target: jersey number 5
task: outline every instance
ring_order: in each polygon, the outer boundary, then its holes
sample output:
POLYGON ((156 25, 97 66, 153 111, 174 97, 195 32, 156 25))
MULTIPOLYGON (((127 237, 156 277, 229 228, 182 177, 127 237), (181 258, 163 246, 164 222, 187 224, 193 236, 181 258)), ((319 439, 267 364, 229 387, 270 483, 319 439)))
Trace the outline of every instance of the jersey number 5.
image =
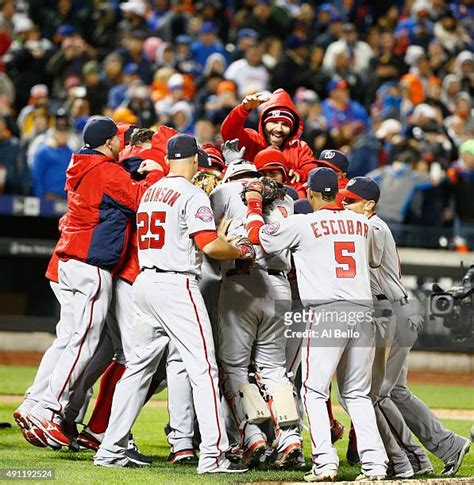
POLYGON ((150 214, 146 212, 137 213, 137 229, 138 245, 140 250, 151 249, 160 249, 164 246, 165 240, 165 230, 162 225, 166 219, 166 212, 160 211, 155 211, 150 214), (147 236, 150 231, 151 236, 147 236))
POLYGON ((355 243, 352 241, 348 242, 334 242, 334 248, 335 258, 336 262, 343 266, 336 267, 336 278, 354 278, 356 275, 356 262, 354 258, 349 255, 355 253, 355 243))

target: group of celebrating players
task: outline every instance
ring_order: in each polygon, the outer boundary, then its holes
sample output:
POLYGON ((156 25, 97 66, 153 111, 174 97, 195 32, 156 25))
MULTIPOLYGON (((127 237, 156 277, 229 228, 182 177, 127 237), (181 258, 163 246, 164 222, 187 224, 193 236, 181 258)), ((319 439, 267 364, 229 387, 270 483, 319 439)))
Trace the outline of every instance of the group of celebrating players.
POLYGON ((197 473, 241 473, 256 467, 307 470, 306 482, 334 481, 340 463, 333 443, 342 437, 345 428, 333 417, 330 396, 332 378, 337 375, 339 401, 352 420, 346 460, 362 469, 356 481, 409 477, 434 472, 428 456, 413 437, 444 462, 443 476, 456 474, 471 442, 449 431, 407 387, 408 356, 423 320, 415 301, 411 301, 401 281, 395 242, 388 226, 375 214, 380 188, 368 177, 345 178, 350 161, 340 150, 324 150, 317 160, 301 137, 303 123, 289 95, 281 88, 268 97, 258 93, 248 96, 228 115, 221 128, 224 145, 199 147, 195 139, 162 125, 157 132, 117 123, 106 117, 92 117, 84 127, 84 146, 73 156, 67 172, 68 211, 59 222, 60 238, 46 273, 61 309, 54 342, 44 355, 34 381, 14 415, 25 439, 35 447, 93 449, 95 465, 132 468, 150 466, 151 460, 139 451, 130 432, 145 403, 166 384, 168 391, 169 422, 165 430, 170 447, 169 466, 197 462, 197 473), (306 468, 301 434, 306 414, 311 442, 311 470, 306 468), (94 385, 102 375, 99 392, 89 421, 79 433, 76 425, 83 422, 94 385), (249 111, 259 108, 259 131, 244 127, 249 111), (310 318, 292 320, 290 334, 286 317, 304 310, 310 318))

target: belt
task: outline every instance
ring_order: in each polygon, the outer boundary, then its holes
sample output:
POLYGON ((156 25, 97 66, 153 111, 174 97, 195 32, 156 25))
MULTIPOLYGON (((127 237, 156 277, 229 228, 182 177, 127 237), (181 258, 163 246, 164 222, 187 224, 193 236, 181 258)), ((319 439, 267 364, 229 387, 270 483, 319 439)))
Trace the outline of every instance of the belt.
MULTIPOLYGON (((225 276, 228 277, 238 275, 250 275, 250 270, 231 269, 225 273, 225 276)), ((264 269, 261 271, 264 271, 273 276, 285 276, 285 271, 281 270, 269 269, 264 269)))
POLYGON ((154 271, 158 273, 181 274, 186 275, 188 274, 175 271, 173 271, 163 270, 155 266, 152 267, 142 267, 140 271, 142 272, 146 270, 154 271))
POLYGON ((379 295, 375 295, 375 298, 379 301, 381 301, 388 300, 388 299, 385 295, 381 294, 379 295))

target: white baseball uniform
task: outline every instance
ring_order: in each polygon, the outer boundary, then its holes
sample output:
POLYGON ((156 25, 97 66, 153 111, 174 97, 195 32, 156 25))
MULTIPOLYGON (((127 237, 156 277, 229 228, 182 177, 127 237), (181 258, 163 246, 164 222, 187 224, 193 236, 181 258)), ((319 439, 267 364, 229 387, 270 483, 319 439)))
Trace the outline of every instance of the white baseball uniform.
MULTIPOLYGON (((389 431, 393 432, 404 453, 410 458, 416 470, 431 467, 429 458, 422 448, 413 440, 412 430, 426 448, 445 462, 449 461, 465 444, 465 439, 456 435, 445 427, 423 402, 414 396, 407 386, 408 358, 411 349, 417 339, 420 320, 418 302, 408 299, 408 295, 401 281, 400 264, 395 242, 387 224, 375 214, 369 220, 374 229, 375 257, 378 268, 370 270, 374 295, 385 297, 391 303, 396 323, 393 337, 387 359, 384 378, 377 406, 384 418, 380 425, 382 437, 389 431), (410 319, 418 319, 418 324, 410 324, 410 319), (384 421, 387 432, 383 431, 384 421)), ((394 448, 387 446, 389 456, 396 466, 400 455, 393 456, 394 448)))
POLYGON ((133 351, 126 370, 116 389, 108 428, 100 449, 94 458, 97 464, 106 464, 124 459, 129 432, 143 405, 151 378, 169 341, 173 340, 184 362, 193 390, 194 405, 202 437, 198 473, 206 472, 220 465, 225 460, 224 453, 228 446, 219 400, 218 377, 211 326, 198 285, 202 255, 194 243, 193 236, 202 231, 215 231, 214 217, 207 195, 183 177, 169 175, 152 186, 145 192, 137 212, 137 231, 141 272, 133 285, 134 318, 133 351), (132 401, 127 398, 131 395, 137 397, 132 401))
MULTIPOLYGON (((257 246, 255 263, 253 269, 236 267, 234 262, 227 262, 220 264, 223 269, 223 280, 219 297, 218 314, 218 352, 219 362, 224 372, 223 386, 225 395, 237 425, 241 431, 241 441, 246 449, 259 440, 267 441, 265 436, 258 425, 247 423, 239 389, 242 384, 249 382, 249 364, 254 364, 263 384, 271 397, 274 387, 290 382, 286 374, 284 325, 281 316, 291 308, 291 296, 290 287, 286 275, 290 269, 290 252, 286 251, 276 255, 267 255, 257 246)), ((245 223, 247 208, 240 195, 246 180, 240 180, 219 185, 211 194, 211 202, 217 223, 224 217, 232 220, 230 234, 246 235, 245 223)), ((301 443, 301 437, 297 426, 277 426, 274 422, 277 441, 276 450, 280 452, 293 443, 301 443)), ((264 215, 266 222, 275 222, 283 219, 293 213, 293 200, 288 196, 283 200, 276 200, 264 215)))
POLYGON ((339 391, 356 430, 363 472, 367 475, 385 475, 388 460, 377 428, 375 414, 369 395, 371 383, 371 371, 374 354, 375 329, 372 319, 371 295, 368 266, 369 260, 369 222, 364 216, 333 206, 328 206, 311 214, 292 216, 281 222, 261 227, 259 233, 260 243, 265 253, 277 253, 289 249, 293 252, 299 291, 303 303, 311 309, 302 356, 303 402, 309 421, 315 474, 337 469, 339 462, 336 450, 331 443, 330 424, 326 406, 332 376, 337 373, 339 391))

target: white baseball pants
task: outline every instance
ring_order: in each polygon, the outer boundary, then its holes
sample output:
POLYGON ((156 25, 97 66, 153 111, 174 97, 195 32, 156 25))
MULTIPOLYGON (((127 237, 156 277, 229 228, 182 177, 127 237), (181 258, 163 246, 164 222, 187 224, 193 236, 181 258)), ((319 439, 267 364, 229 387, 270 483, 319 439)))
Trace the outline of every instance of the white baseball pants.
POLYGON ((117 385, 113 401, 112 412, 108 428, 101 446, 95 457, 95 463, 110 463, 125 457, 129 432, 138 416, 143 405, 151 379, 170 340, 174 342, 183 360, 192 386, 194 404, 202 438, 198 468, 198 472, 214 469, 225 459, 224 452, 228 447, 219 399, 218 374, 210 322, 196 279, 182 274, 162 273, 146 270, 139 275, 133 287, 134 313, 134 332, 132 336, 132 351, 125 373, 117 385))

